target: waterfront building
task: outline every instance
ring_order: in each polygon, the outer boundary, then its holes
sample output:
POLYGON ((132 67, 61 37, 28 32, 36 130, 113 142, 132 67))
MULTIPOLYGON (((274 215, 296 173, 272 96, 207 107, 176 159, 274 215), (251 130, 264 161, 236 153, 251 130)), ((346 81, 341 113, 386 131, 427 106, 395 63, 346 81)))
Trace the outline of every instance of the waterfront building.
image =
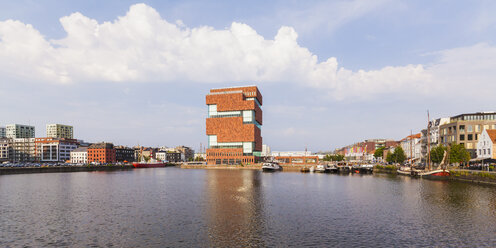
POLYGON ((0 138, 0 162, 3 162, 10 161, 11 153, 11 144, 10 139, 6 138, 0 138))
POLYGON ((88 162, 88 147, 80 147, 70 152, 70 159, 71 163, 76 164, 87 164, 88 162))
POLYGON ((262 119, 262 95, 256 86, 248 86, 244 87, 235 87, 216 89, 212 89, 206 97, 206 103, 208 107, 208 115, 206 121, 206 133, 208 137, 207 162, 208 165, 232 164, 242 164, 257 163, 261 161, 262 141, 261 131, 262 119))
POLYGON ((0 138, 5 138, 6 136, 6 128, 4 127, 0 127, 0 138))
POLYGON ((274 156, 274 160, 275 159, 281 163, 279 164, 286 165, 301 165, 318 164, 319 162, 319 157, 316 155, 310 155, 306 156, 296 155, 297 156, 291 155, 284 155, 282 156, 274 156))
POLYGON ((115 149, 116 157, 116 161, 119 162, 134 162, 135 160, 135 150, 132 148, 124 146, 116 146, 115 149))
POLYGON ((164 151, 160 151, 155 154, 157 160, 163 161, 174 162, 179 162, 183 161, 184 155, 180 152, 164 151))
POLYGON ((78 144, 77 140, 73 139, 57 138, 47 137, 42 138, 35 138, 35 149, 36 161, 43 162, 68 162, 70 159, 70 152, 77 148, 79 144, 78 144))
POLYGON ((480 137, 477 144, 477 158, 482 159, 496 159, 496 129, 484 129, 480 136, 480 137))
POLYGON ((96 143, 89 146, 87 152, 88 150, 88 163, 115 163, 116 161, 116 152, 112 143, 107 143, 103 142, 101 143, 96 143))
POLYGON ((438 142, 446 146, 452 144, 452 143, 465 145, 466 150, 470 152, 472 158, 476 158, 477 143, 481 134, 484 129, 496 129, 496 112, 479 112, 475 113, 462 114, 451 117, 449 122, 439 127, 440 135, 439 133, 440 140, 438 142))
POLYGON ((12 162, 34 162, 36 157, 35 150, 35 138, 13 138, 15 139, 11 139, 12 149, 12 158, 9 160, 12 162))
MULTIPOLYGON (((444 118, 440 118, 432 120, 428 122, 430 133, 429 132, 430 145, 431 149, 436 146, 439 145, 439 137, 440 129, 439 131, 440 126, 446 124, 450 122, 450 118, 446 117, 442 117, 444 118)), ((427 156, 428 152, 428 147, 427 136, 428 128, 421 130, 421 161, 425 163, 426 161, 427 156)))
POLYGON ((18 124, 8 124, 10 125, 6 125, 6 137, 9 138, 15 139, 20 138, 34 138, 35 136, 35 127, 33 126, 18 124))
POLYGON ((194 150, 189 147, 183 146, 177 146, 175 149, 175 151, 181 153, 182 155, 181 160, 184 161, 189 161, 189 160, 194 158, 194 150))
POLYGON ((46 133, 47 137, 58 138, 73 139, 73 126, 66 125, 60 124, 47 124, 46 127, 46 133))
POLYGON ((411 159, 414 161, 412 162, 420 161, 421 157, 421 134, 420 133, 416 134, 410 135, 401 140, 400 141, 400 145, 403 150, 404 150, 407 160, 411 159))
POLYGON ((267 157, 271 156, 271 150, 269 146, 265 144, 263 144, 262 147, 262 151, 261 156, 263 157, 267 157))

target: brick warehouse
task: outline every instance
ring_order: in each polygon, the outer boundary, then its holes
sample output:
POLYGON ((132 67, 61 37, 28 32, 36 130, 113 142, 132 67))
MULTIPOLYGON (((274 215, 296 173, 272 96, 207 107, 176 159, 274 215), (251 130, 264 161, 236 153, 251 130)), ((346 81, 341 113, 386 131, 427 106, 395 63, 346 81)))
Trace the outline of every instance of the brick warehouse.
POLYGON ((206 121, 206 133, 208 137, 207 162, 208 165, 247 164, 259 162, 262 149, 261 127, 262 123, 262 96, 256 86, 247 86, 245 87, 235 87, 216 89, 211 89, 209 94, 206 97, 206 103, 208 106, 208 115, 206 121))

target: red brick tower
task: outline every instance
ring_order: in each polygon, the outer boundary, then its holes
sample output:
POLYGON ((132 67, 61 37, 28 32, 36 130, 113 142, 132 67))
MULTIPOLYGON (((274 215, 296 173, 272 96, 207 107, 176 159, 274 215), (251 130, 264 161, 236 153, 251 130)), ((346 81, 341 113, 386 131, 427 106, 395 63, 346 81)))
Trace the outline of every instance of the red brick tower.
POLYGON ((208 116, 206 120, 206 132, 208 137, 207 164, 210 165, 231 164, 229 165, 255 163, 259 162, 262 146, 261 128, 262 122, 262 96, 256 86, 248 86, 244 87, 234 87, 218 89, 212 89, 206 97, 206 103, 208 106, 208 116))

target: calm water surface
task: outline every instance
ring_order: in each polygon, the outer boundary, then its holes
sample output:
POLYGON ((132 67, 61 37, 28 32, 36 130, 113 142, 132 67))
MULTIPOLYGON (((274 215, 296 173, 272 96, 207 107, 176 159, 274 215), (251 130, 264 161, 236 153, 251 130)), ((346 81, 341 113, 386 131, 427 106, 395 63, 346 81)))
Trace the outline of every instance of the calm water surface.
POLYGON ((284 247, 330 246, 347 247, 393 247, 416 246, 466 247, 496 247, 496 188, 455 182, 432 181, 384 175, 344 175, 284 173, 264 173, 248 170, 192 170, 173 168, 156 168, 114 172, 91 172, 9 175, 0 175, 0 247, 209 247, 250 247, 261 246, 284 247))

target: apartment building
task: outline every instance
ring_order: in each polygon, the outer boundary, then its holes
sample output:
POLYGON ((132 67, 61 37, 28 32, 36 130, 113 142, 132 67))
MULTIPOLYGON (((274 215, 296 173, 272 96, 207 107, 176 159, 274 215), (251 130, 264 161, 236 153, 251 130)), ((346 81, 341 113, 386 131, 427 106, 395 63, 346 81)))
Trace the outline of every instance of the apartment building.
POLYGON ((4 138, 0 138, 0 162, 4 162, 9 161, 10 157, 12 156, 11 151, 11 144, 10 139, 4 138))
POLYGON ((245 164, 261 162, 262 142, 261 130, 262 122, 262 95, 256 86, 247 86, 245 87, 235 87, 215 89, 211 89, 209 94, 206 97, 206 103, 208 107, 208 115, 206 121, 206 133, 208 137, 207 162, 208 165, 232 164, 245 164))
POLYGON ((11 139, 12 154, 12 158, 9 160, 12 162, 34 162, 36 157, 35 148, 35 138, 15 138, 11 139))
POLYGON ((70 159, 71 163, 76 164, 87 164, 88 162, 88 147, 80 147, 70 152, 70 159))
POLYGON ((46 133, 47 137, 56 138, 74 139, 73 138, 73 126, 66 125, 60 124, 47 124, 46 127, 46 133))
POLYGON ((10 125, 6 125, 6 137, 9 138, 15 139, 20 138, 34 138, 35 136, 35 127, 33 126, 18 124, 8 124, 10 125))
POLYGON ((5 138, 6 136, 6 128, 4 127, 0 127, 0 138, 5 138))
POLYGON ((449 123, 439 126, 440 133, 439 135, 441 144, 448 145, 452 143, 463 144, 467 150, 471 153, 472 158, 476 158, 477 144, 480 136, 484 129, 496 129, 496 112, 479 112, 475 113, 462 114, 451 117, 449 123))
POLYGON ((74 139, 57 138, 47 137, 42 138, 35 138, 35 147, 36 161, 43 162, 65 162, 70 161, 71 157, 71 151, 75 150, 79 145, 78 141, 74 139))

